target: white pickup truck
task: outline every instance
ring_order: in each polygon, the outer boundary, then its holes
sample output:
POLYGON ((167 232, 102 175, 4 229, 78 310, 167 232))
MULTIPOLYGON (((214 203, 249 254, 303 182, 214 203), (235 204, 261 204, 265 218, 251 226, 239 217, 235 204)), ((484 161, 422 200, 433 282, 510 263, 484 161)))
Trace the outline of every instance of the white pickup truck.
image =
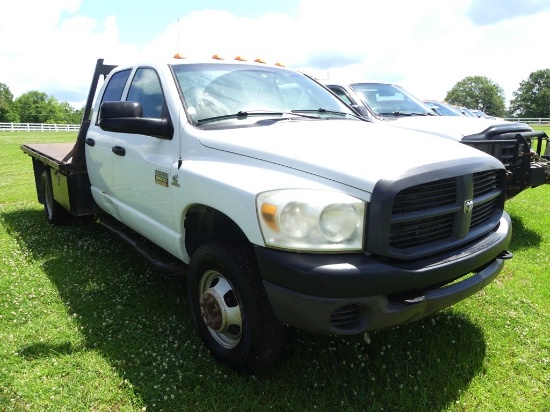
POLYGON ((503 163, 507 171, 507 198, 511 198, 528 188, 550 183, 550 146, 548 137, 544 131, 534 131, 528 124, 495 119, 460 116, 439 116, 428 106, 400 86, 388 83, 368 82, 351 82, 335 80, 326 80, 322 83, 368 120, 406 129, 429 133, 474 147, 495 157, 503 163), (545 154, 542 154, 542 144, 546 139, 547 145, 545 154))
POLYGON ((30 144, 20 146, 32 158, 38 198, 43 205, 48 222, 65 225, 74 216, 97 215, 99 222, 119 235, 164 272, 187 274, 189 304, 200 337, 215 357, 240 372, 253 372, 270 365, 282 348, 285 324, 316 333, 348 335, 387 328, 413 321, 461 301, 485 287, 502 270, 511 236, 511 220, 504 210, 506 171, 500 162, 485 153, 426 134, 374 124, 359 117, 328 90, 306 76, 281 67, 235 61, 151 61, 119 67, 104 65, 100 58, 96 66, 82 125, 75 144, 30 144), (94 99, 100 75, 109 75, 94 99))

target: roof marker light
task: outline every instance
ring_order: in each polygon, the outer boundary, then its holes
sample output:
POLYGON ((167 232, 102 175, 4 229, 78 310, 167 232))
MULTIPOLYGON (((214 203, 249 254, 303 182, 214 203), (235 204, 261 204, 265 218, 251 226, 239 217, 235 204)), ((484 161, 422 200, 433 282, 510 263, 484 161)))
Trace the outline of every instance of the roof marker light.
POLYGON ((240 61, 247 61, 247 60, 244 56, 238 55, 240 56, 237 56, 236 55, 235 60, 240 61))
POLYGON ((220 60, 224 60, 224 58, 218 54, 214 54, 212 57, 212 59, 220 60))
POLYGON ((266 62, 265 60, 261 58, 258 58, 254 60, 254 62, 259 63, 265 64, 266 62))
POLYGON ((178 52, 179 53, 176 53, 173 57, 173 58, 178 59, 185 59, 185 56, 178 52))

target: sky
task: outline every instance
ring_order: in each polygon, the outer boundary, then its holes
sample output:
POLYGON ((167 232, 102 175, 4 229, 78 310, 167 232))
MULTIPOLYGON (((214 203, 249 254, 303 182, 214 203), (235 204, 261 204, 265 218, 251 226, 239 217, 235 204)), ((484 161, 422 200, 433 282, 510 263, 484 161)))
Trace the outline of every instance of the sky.
POLYGON ((282 62, 288 67, 320 78, 354 81, 379 81, 399 84, 419 98, 443 100, 448 91, 458 82, 468 76, 485 76, 504 90, 507 106, 514 93, 533 71, 550 68, 549 34, 550 0, 444 0, 438 1, 390 0, 154 0, 146 2, 123 0, 18 0, 3 4, 0 22, 0 83, 4 83, 15 97, 36 89, 80 109, 86 99, 96 60, 103 57, 106 64, 121 64, 149 58, 170 58, 178 52, 190 58, 209 58, 216 53, 231 59, 240 54, 251 60, 261 56, 269 63, 282 62))

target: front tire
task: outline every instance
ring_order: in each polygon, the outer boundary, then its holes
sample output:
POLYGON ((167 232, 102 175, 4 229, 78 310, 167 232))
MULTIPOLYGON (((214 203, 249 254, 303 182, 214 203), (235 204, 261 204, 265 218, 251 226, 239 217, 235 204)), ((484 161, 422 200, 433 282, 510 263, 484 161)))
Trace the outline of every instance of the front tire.
POLYGON ((189 300, 194 321, 199 334, 207 347, 217 360, 227 364, 234 370, 244 373, 256 373, 274 361, 283 346, 284 334, 283 328, 274 315, 265 292, 254 255, 251 250, 244 245, 225 242, 214 242, 200 246, 191 259, 188 275, 188 286, 189 300))
POLYGON ((41 179, 41 183, 42 197, 46 219, 50 224, 61 225, 67 225, 71 220, 71 216, 67 210, 65 209, 54 199, 53 190, 50 173, 50 169, 47 169, 42 172, 41 179))

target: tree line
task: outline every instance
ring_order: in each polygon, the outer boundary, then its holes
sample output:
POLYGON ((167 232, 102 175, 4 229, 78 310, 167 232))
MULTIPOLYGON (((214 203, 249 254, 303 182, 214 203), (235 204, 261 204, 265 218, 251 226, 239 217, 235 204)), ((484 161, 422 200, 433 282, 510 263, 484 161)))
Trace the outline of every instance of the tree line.
POLYGON ((481 110, 489 115, 501 117, 544 118, 550 117, 550 69, 543 69, 531 73, 527 80, 520 82, 519 89, 512 93, 513 97, 508 108, 505 107, 504 91, 500 86, 484 76, 469 76, 456 83, 446 96, 445 100, 451 104, 481 110))
MULTIPOLYGON (((451 104, 481 110, 489 115, 501 117, 550 118, 550 69, 543 69, 531 73, 527 79, 521 82, 517 91, 513 92, 513 97, 507 110, 506 108, 504 92, 500 86, 484 76, 469 76, 456 83, 446 95, 445 100, 451 104)), ((0 122, 31 123, 80 124, 84 108, 74 109, 68 102, 60 102, 54 97, 38 91, 30 91, 15 99, 9 89, 4 83, 0 83, 0 122)))
POLYGON ((4 83, 0 83, 0 122, 19 123, 36 123, 59 124, 80 124, 83 114, 84 108, 76 109, 67 102, 60 102, 54 97, 38 91, 31 91, 23 94, 15 99, 8 86, 4 83))

